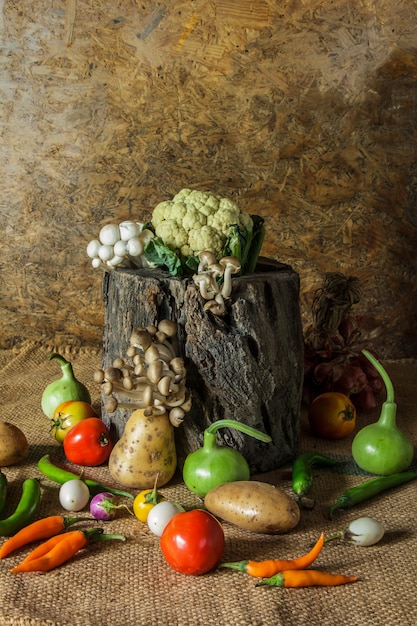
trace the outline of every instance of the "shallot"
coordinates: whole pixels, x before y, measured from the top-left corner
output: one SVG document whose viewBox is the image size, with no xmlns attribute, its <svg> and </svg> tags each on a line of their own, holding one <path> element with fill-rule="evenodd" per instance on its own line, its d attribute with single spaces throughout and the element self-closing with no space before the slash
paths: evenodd
<svg viewBox="0 0 417 626">
<path fill-rule="evenodd" d="M 379 542 L 384 535 L 384 526 L 378 521 L 369 517 L 361 517 L 351 522 L 347 528 L 341 531 L 336 534 L 325 539 L 325 543 L 336 539 L 340 539 L 363 547 L 371 546 Z"/>
</svg>

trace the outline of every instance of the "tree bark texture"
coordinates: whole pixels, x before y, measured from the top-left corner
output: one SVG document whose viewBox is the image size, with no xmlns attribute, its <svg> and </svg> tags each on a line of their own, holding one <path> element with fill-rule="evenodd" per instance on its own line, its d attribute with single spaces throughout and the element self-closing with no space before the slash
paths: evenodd
<svg viewBox="0 0 417 626">
<path fill-rule="evenodd" d="M 273 442 L 264 443 L 233 429 L 220 429 L 218 438 L 219 444 L 231 446 L 243 454 L 253 473 L 269 471 L 290 463 L 295 456 L 298 444 L 299 421 L 303 376 L 303 341 L 299 301 L 299 277 L 290 266 L 261 258 L 256 273 L 233 279 L 233 289 L 226 316 L 220 317 L 204 312 L 202 298 L 191 278 L 175 278 L 160 270 L 117 270 L 105 275 L 103 286 L 105 313 L 103 367 L 109 366 L 116 357 L 125 356 L 131 333 L 136 328 L 156 324 L 164 318 L 174 320 L 178 326 L 179 353 L 185 360 L 187 371 L 187 386 L 192 393 L 192 408 L 176 432 L 176 439 L 179 468 L 183 465 L 186 455 L 202 445 L 204 431 L 212 422 L 222 419 L 237 420 L 269 434 Z M 117 438 L 121 435 L 130 411 L 119 409 L 110 415 L 103 407 L 103 418 Z"/>
</svg>

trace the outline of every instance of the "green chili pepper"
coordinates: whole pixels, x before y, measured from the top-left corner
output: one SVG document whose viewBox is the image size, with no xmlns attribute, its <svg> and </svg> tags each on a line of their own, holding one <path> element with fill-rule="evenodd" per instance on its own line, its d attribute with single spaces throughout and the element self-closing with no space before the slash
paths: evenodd
<svg viewBox="0 0 417 626">
<path fill-rule="evenodd" d="M 0 470 L 0 513 L 3 511 L 6 503 L 6 499 L 8 486 L 8 483 L 6 475 Z"/>
<path fill-rule="evenodd" d="M 19 502 L 13 514 L 7 518 L 0 521 L 0 536 L 9 536 L 16 533 L 32 521 L 39 506 L 41 497 L 40 482 L 36 477 L 24 480 L 22 488 L 22 494 Z"/>
<path fill-rule="evenodd" d="M 57 466 L 52 463 L 49 454 L 45 454 L 38 462 L 38 468 L 44 476 L 61 485 L 70 480 L 79 479 L 80 476 Z M 83 480 L 89 489 L 91 495 L 95 495 L 102 492 L 109 492 L 115 495 L 127 497 L 134 499 L 135 496 L 128 492 L 108 487 L 100 482 L 83 478 Z"/>
<path fill-rule="evenodd" d="M 312 468 L 320 466 L 329 467 L 336 465 L 339 461 L 315 452 L 305 452 L 298 457 L 293 464 L 292 473 L 292 488 L 295 494 L 301 498 L 307 495 L 312 488 L 313 480 Z"/>
<path fill-rule="evenodd" d="M 351 488 L 342 493 L 335 502 L 329 509 L 329 519 L 332 519 L 333 513 L 338 509 L 343 509 L 350 508 L 364 501 L 389 489 L 406 483 L 417 478 L 417 473 L 413 472 L 402 472 L 400 473 L 378 477 L 367 481 L 357 486 Z"/>
</svg>

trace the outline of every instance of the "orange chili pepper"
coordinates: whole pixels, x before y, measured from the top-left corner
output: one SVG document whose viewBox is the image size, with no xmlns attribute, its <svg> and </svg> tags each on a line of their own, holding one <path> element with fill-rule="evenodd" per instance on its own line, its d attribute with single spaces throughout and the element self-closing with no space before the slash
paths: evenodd
<svg viewBox="0 0 417 626">
<path fill-rule="evenodd" d="M 26 526 L 7 540 L 0 548 L 0 560 L 28 544 L 38 540 L 46 539 L 60 533 L 73 524 L 79 521 L 85 520 L 91 518 L 69 517 L 57 515 L 40 519 Z"/>
<path fill-rule="evenodd" d="M 272 586 L 286 588 L 296 588 L 316 586 L 336 586 L 358 581 L 358 576 L 349 576 L 329 573 L 318 570 L 287 570 L 282 571 L 271 577 L 257 582 L 255 586 Z"/>
<path fill-rule="evenodd" d="M 125 540 L 125 536 L 116 534 L 103 534 L 103 529 L 74 530 L 51 538 L 32 552 L 19 564 L 10 570 L 14 573 L 36 571 L 47 572 L 52 570 L 63 564 L 69 560 L 80 550 L 88 545 L 90 541 L 98 541 L 110 539 L 116 539 Z"/>
<path fill-rule="evenodd" d="M 24 561 L 11 569 L 10 571 L 14 573 L 20 572 L 39 571 L 47 572 L 63 564 L 71 558 L 81 549 L 87 546 L 88 542 L 88 536 L 85 531 L 74 531 L 66 533 L 58 543 L 44 555 L 38 558 L 25 559 Z"/>
<path fill-rule="evenodd" d="M 254 577 L 270 577 L 284 570 L 303 570 L 310 566 L 319 555 L 324 545 L 324 531 L 316 543 L 313 547 L 310 552 L 294 560 L 276 560 L 255 561 L 249 560 L 222 564 L 221 567 L 226 567 L 244 572 Z"/>
<path fill-rule="evenodd" d="M 69 531 L 65 533 L 58 534 L 50 538 L 46 541 L 42 543 L 33 550 L 23 559 L 22 563 L 26 563 L 28 561 L 37 559 L 45 555 L 55 547 L 59 543 L 67 537 L 70 532 L 78 532 L 76 531 Z"/>
</svg>

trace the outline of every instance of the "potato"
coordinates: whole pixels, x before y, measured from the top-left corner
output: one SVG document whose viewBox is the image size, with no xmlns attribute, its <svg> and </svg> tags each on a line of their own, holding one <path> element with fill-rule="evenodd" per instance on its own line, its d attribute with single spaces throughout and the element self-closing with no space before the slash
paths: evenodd
<svg viewBox="0 0 417 626">
<path fill-rule="evenodd" d="M 271 484 L 251 480 L 225 483 L 211 490 L 204 499 L 206 509 L 216 516 L 241 528 L 254 532 L 268 534 L 278 534 L 287 532 L 298 525 L 300 518 L 300 510 L 298 504 L 284 492 Z"/>
<path fill-rule="evenodd" d="M 122 486 L 133 489 L 146 489 L 154 487 L 156 477 L 158 486 L 162 486 L 169 482 L 175 473 L 177 462 L 175 443 L 174 429 L 169 420 L 168 413 L 158 415 L 152 413 L 148 415 L 146 409 L 138 409 L 132 413 L 127 422 L 121 437 L 112 450 L 108 462 L 109 471 L 113 479 Z"/>
<path fill-rule="evenodd" d="M 18 463 L 28 456 L 29 446 L 26 437 L 20 429 L 14 425 L 8 422 L 0 421 L 0 468 Z"/>
</svg>

